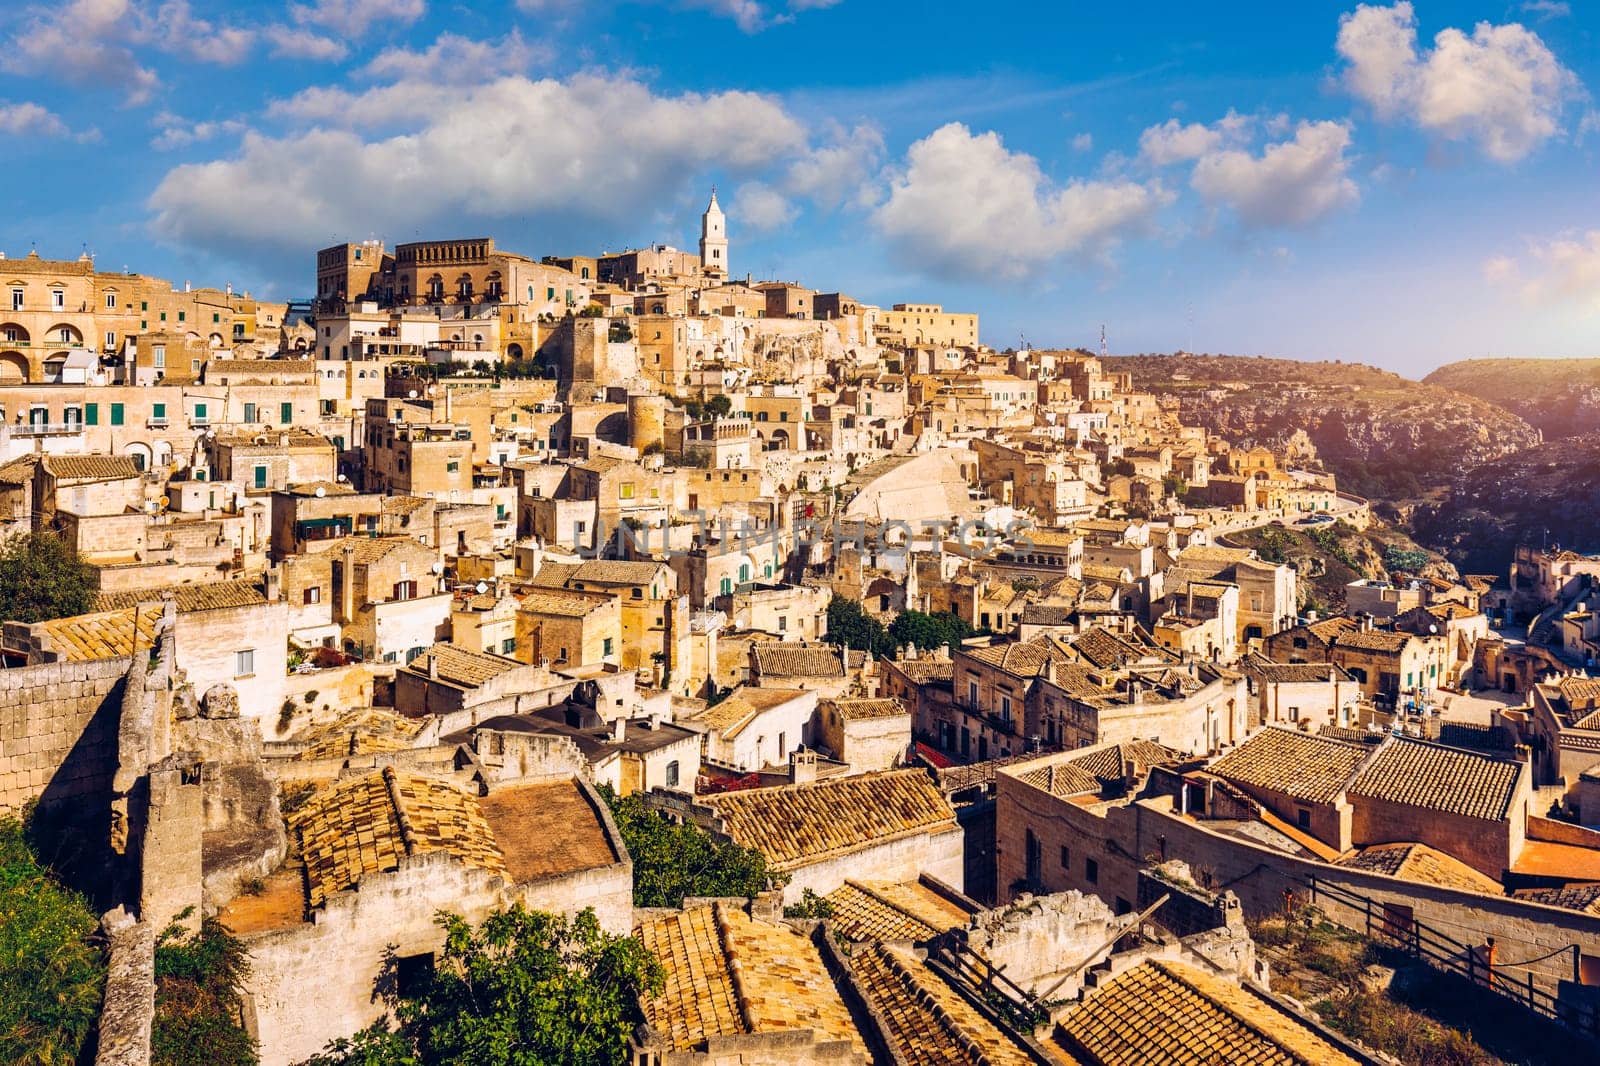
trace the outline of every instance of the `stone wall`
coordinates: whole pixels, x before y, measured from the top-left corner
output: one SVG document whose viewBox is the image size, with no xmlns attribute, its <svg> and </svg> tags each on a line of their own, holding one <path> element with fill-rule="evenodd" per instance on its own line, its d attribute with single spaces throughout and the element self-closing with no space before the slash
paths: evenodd
<svg viewBox="0 0 1600 1066">
<path fill-rule="evenodd" d="M 0 814 L 17 813 L 28 800 L 39 799 L 44 806 L 107 794 L 117 767 L 117 736 L 122 688 L 129 660 L 120 658 L 84 663 L 53 663 L 0 671 Z"/>
</svg>

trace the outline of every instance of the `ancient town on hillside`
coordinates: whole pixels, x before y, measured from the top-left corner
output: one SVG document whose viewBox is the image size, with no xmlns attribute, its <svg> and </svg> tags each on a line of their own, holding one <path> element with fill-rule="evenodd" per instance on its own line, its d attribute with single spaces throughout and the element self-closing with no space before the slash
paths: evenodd
<svg viewBox="0 0 1600 1066">
<path fill-rule="evenodd" d="M 212 1008 L 251 1062 L 625 1062 L 638 1064 L 1365 1063 L 1416 1061 L 1364 1030 L 1354 1009 L 1421 1018 L 1428 1003 L 1369 988 L 1372 972 L 1403 973 L 1461 1009 L 1432 1026 L 1467 1031 L 1494 1017 L 1554 1061 L 1583 1061 L 1600 1025 L 1600 559 L 1530 542 L 1490 573 L 1464 573 L 1405 537 L 1382 506 L 1343 487 L 1303 429 L 1231 435 L 1186 422 L 1181 402 L 1116 367 L 1101 336 L 1071 350 L 982 345 L 977 312 L 918 300 L 871 306 L 816 279 L 765 280 L 744 265 L 714 192 L 694 252 L 661 244 L 602 255 L 522 255 L 487 237 L 338 244 L 304 256 L 306 302 L 274 302 L 35 252 L 0 260 L 0 523 L 4 524 L 0 808 L 98 923 L 86 1063 L 141 1066 Z M 539 1003 L 463 1007 L 459 988 L 527 960 L 505 948 L 508 915 L 567 945 L 568 985 L 547 973 Z M 193 945 L 225 945 L 241 963 L 187 1015 L 171 999 Z M 528 1058 L 430 1054 L 453 1034 L 500 1024 L 556 1048 Z M 601 1018 L 564 1045 L 547 1010 Z M 611 961 L 580 975 L 578 943 Z"/>
</svg>

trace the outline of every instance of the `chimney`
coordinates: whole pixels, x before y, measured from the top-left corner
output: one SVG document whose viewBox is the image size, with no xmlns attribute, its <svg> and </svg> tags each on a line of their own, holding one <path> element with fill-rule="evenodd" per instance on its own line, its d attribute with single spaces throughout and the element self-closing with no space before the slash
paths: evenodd
<svg viewBox="0 0 1600 1066">
<path fill-rule="evenodd" d="M 817 778 L 817 757 L 814 751 L 797 749 L 790 754 L 790 781 L 794 784 L 814 783 Z"/>
<path fill-rule="evenodd" d="M 619 744 L 625 742 L 628 722 L 627 717 L 620 717 L 612 723 L 612 742 Z"/>
<path fill-rule="evenodd" d="M 438 672 L 438 657 L 435 653 L 428 655 L 428 675 L 431 680 L 437 680 L 439 675 Z"/>
<path fill-rule="evenodd" d="M 939 646 L 937 657 L 938 661 L 949 661 L 951 657 L 951 648 L 950 644 L 946 643 Z"/>
<path fill-rule="evenodd" d="M 263 587 L 263 592 L 266 600 L 270 603 L 279 602 L 281 589 L 281 572 L 279 568 L 269 568 L 264 572 Z"/>
<path fill-rule="evenodd" d="M 340 621 L 347 623 L 354 619 L 354 547 L 346 546 L 342 553 L 340 597 Z"/>
</svg>

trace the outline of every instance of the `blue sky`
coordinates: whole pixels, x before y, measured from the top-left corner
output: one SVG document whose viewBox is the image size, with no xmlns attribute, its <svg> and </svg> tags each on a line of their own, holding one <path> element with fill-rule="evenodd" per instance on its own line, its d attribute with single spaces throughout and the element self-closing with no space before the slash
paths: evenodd
<svg viewBox="0 0 1600 1066">
<path fill-rule="evenodd" d="M 20 0 L 0 15 L 0 148 L 6 155 L 0 249 L 71 258 L 87 245 L 101 264 L 287 298 L 313 289 L 313 250 L 336 240 L 490 235 L 526 254 L 595 253 L 659 240 L 693 248 L 699 211 L 713 182 L 729 212 L 733 271 L 793 279 L 874 302 L 931 301 L 980 313 L 989 344 L 1094 345 L 1104 322 L 1114 352 L 1189 350 L 1369 361 L 1417 376 L 1450 359 L 1486 355 L 1600 356 L 1600 11 L 1593 2 L 1183 5 L 892 4 L 845 0 L 509 0 L 468 6 L 429 0 L 320 0 L 251 6 L 178 0 Z"/>
</svg>

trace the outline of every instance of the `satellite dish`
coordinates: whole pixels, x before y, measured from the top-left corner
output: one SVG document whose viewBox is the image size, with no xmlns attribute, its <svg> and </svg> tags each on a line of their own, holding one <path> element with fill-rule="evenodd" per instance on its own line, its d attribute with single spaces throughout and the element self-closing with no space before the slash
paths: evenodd
<svg viewBox="0 0 1600 1066">
<path fill-rule="evenodd" d="M 443 569 L 443 564 L 439 562 L 432 563 L 431 569 L 434 574 L 441 574 Z"/>
<path fill-rule="evenodd" d="M 475 589 L 478 594 L 482 594 L 488 591 L 488 585 L 484 582 L 481 581 L 476 584 Z"/>
<path fill-rule="evenodd" d="M 1436 624 L 1429 626 L 1429 632 L 1432 634 L 1437 634 L 1438 628 Z"/>
<path fill-rule="evenodd" d="M 318 498 L 322 498 L 326 496 L 326 489 L 322 486 L 318 486 L 315 490 L 315 496 Z"/>
<path fill-rule="evenodd" d="M 408 391 L 408 398 L 413 399 L 417 398 L 418 394 L 417 390 L 413 389 Z"/>
</svg>

